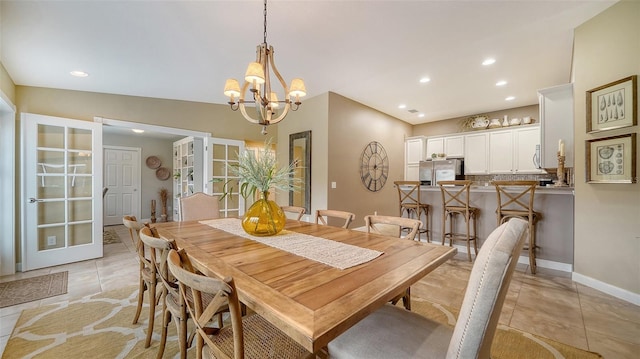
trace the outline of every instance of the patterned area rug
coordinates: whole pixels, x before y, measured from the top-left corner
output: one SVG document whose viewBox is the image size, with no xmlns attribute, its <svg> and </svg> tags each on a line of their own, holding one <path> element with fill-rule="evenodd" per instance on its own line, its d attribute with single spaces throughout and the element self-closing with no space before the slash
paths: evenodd
<svg viewBox="0 0 640 359">
<path fill-rule="evenodd" d="M 136 309 L 137 287 L 129 287 L 121 289 L 89 296 L 76 300 L 23 311 L 5 349 L 3 358 L 31 358 L 35 357 L 54 358 L 155 358 L 158 349 L 161 320 L 161 308 L 156 313 L 154 333 L 151 347 L 144 349 L 148 309 L 143 309 L 139 323 L 135 325 L 130 324 Z M 598 354 L 581 350 L 558 342 L 503 326 L 498 329 L 492 348 L 492 359 L 530 358 L 541 359 L 547 358 L 556 359 L 568 358 L 579 359 L 603 358 Z M 413 297 L 412 302 L 413 311 L 443 323 L 454 325 L 457 313 L 443 306 Z M 179 357 L 175 325 L 170 322 L 168 343 L 163 358 L 174 358 Z M 189 356 L 195 356 L 193 348 L 189 348 Z"/>
<path fill-rule="evenodd" d="M 103 233 L 103 245 L 108 244 L 116 243 L 120 243 L 121 241 L 119 236 L 114 229 L 105 229 Z"/>
<path fill-rule="evenodd" d="M 68 272 L 64 271 L 35 277 L 0 283 L 0 308 L 11 306 L 63 294 L 67 293 L 68 276 Z"/>
</svg>

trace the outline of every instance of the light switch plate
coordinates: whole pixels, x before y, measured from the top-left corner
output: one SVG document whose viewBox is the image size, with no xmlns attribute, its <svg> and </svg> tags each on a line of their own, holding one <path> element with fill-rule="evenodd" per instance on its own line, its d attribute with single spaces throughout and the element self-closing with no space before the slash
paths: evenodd
<svg viewBox="0 0 640 359">
<path fill-rule="evenodd" d="M 331 188 L 333 189 L 337 188 L 337 186 L 336 182 L 331 182 Z"/>
</svg>

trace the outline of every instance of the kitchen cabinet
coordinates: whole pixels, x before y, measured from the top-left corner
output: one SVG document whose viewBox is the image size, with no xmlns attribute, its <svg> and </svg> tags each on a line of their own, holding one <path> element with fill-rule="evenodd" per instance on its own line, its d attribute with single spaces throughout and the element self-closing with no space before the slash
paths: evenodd
<svg viewBox="0 0 640 359">
<path fill-rule="evenodd" d="M 513 162 L 514 154 L 514 150 L 513 131 L 509 130 L 504 131 L 492 132 L 489 135 L 489 173 L 498 174 L 512 173 L 514 166 Z"/>
<path fill-rule="evenodd" d="M 441 153 L 447 153 L 445 152 L 444 143 L 444 138 L 442 137 L 436 137 L 432 138 L 428 138 L 426 141 L 426 156 L 427 158 L 431 158 L 434 153 L 438 154 Z"/>
<path fill-rule="evenodd" d="M 464 136 L 460 135 L 456 135 L 454 136 L 448 136 L 428 138 L 426 141 L 426 157 L 429 158 L 431 157 L 433 153 L 445 153 L 447 157 L 464 157 Z"/>
<path fill-rule="evenodd" d="M 573 127 L 574 123 L 573 102 L 573 84 L 567 84 L 544 89 L 538 91 L 539 105 L 541 128 L 541 167 L 546 168 L 557 168 L 557 162 L 558 141 L 561 139 L 565 142 L 565 167 L 574 167 L 574 150 Z"/>
<path fill-rule="evenodd" d="M 474 133 L 476 134 L 465 135 L 464 140 L 465 175 L 488 174 L 488 151 L 489 137 L 488 133 Z"/>
<path fill-rule="evenodd" d="M 542 169 L 538 168 L 537 156 L 539 156 L 537 149 L 540 143 L 540 128 L 537 126 L 533 127 L 525 127 L 493 132 L 489 133 L 489 151 L 490 155 L 489 164 L 489 173 L 496 174 L 528 174 L 543 173 Z"/>
<path fill-rule="evenodd" d="M 444 137 L 444 153 L 449 157 L 464 157 L 464 138 L 461 134 L 457 136 L 448 136 Z"/>
<path fill-rule="evenodd" d="M 404 176 L 405 180 L 419 180 L 419 162 L 425 159 L 425 137 L 419 136 L 421 137 L 414 137 L 405 139 L 405 171 Z"/>
<path fill-rule="evenodd" d="M 533 174 L 546 172 L 540 167 L 540 150 L 541 132 L 540 127 L 536 126 L 535 127 L 521 128 L 514 131 L 514 144 L 515 148 L 514 155 L 514 173 L 529 173 Z"/>
</svg>

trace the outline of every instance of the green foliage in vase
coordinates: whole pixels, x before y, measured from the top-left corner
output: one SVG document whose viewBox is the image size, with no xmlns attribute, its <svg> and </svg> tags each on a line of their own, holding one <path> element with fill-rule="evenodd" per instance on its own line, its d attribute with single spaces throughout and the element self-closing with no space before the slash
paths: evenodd
<svg viewBox="0 0 640 359">
<path fill-rule="evenodd" d="M 285 191 L 300 190 L 301 180 L 292 176 L 296 168 L 294 162 L 278 169 L 278 164 L 275 155 L 270 149 L 273 141 L 270 139 L 265 142 L 264 148 L 257 154 L 253 151 L 247 150 L 238 155 L 238 164 L 228 164 L 231 176 L 239 178 L 239 194 L 246 198 L 255 195 L 256 191 L 265 192 L 274 189 Z M 228 185 L 234 180 L 229 180 L 224 186 L 224 194 L 222 198 L 232 193 L 234 189 Z"/>
</svg>

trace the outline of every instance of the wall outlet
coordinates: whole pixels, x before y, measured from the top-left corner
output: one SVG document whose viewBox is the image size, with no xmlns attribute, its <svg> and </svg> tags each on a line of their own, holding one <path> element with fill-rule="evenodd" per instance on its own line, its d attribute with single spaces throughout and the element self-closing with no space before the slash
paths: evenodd
<svg viewBox="0 0 640 359">
<path fill-rule="evenodd" d="M 57 241 L 56 236 L 48 236 L 47 239 L 47 245 L 50 246 L 56 245 Z"/>
</svg>

